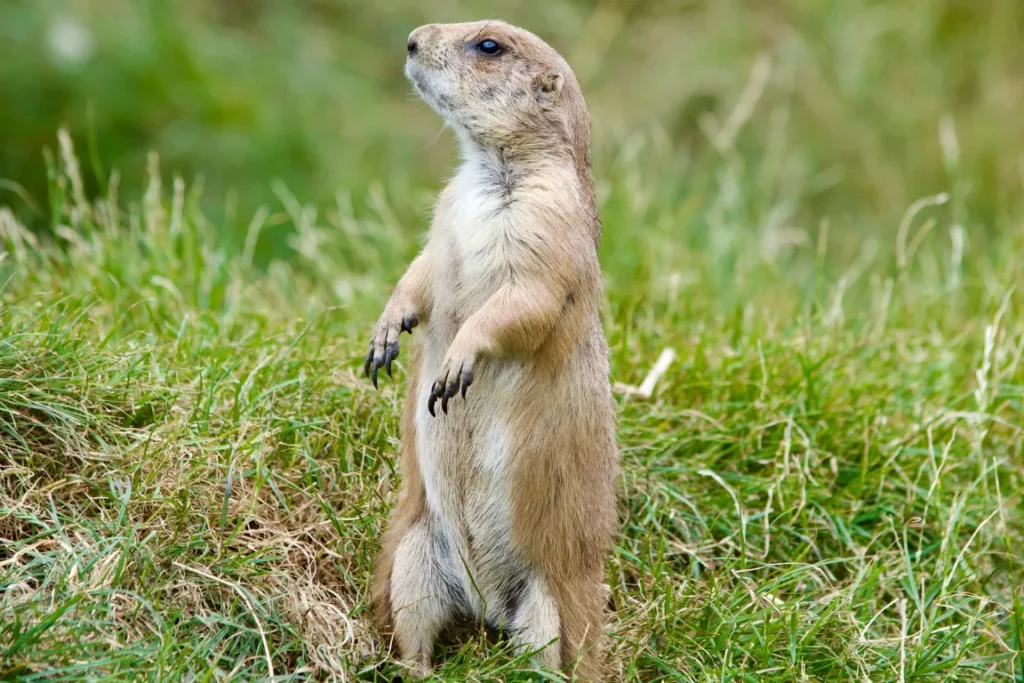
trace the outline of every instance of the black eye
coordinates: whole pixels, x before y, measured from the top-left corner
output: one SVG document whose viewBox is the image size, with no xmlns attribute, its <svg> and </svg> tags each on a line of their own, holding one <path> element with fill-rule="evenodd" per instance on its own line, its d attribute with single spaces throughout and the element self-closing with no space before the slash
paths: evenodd
<svg viewBox="0 0 1024 683">
<path fill-rule="evenodd" d="M 502 48 L 497 42 L 491 39 L 486 39 L 479 42 L 476 46 L 478 50 L 484 54 L 492 56 L 499 54 Z"/>
</svg>

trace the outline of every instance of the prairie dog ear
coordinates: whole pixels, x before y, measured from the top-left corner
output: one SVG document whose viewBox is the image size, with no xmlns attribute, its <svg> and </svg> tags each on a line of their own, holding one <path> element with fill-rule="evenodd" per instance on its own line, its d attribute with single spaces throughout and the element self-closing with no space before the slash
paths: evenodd
<svg viewBox="0 0 1024 683">
<path fill-rule="evenodd" d="M 554 103 L 558 101 L 564 84 L 564 78 L 560 73 L 554 72 L 547 72 L 540 75 L 535 78 L 535 87 L 538 98 L 542 103 Z"/>
</svg>

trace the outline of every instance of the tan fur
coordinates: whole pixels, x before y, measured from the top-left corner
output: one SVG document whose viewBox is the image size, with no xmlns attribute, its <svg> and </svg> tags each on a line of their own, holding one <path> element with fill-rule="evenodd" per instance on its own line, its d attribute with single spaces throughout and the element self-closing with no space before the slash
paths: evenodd
<svg viewBox="0 0 1024 683">
<path fill-rule="evenodd" d="M 393 635 L 401 657 L 423 672 L 429 669 L 434 639 L 455 616 L 472 616 L 507 629 L 522 646 L 535 651 L 537 665 L 563 667 L 585 681 L 603 680 L 600 641 L 604 626 L 603 564 L 617 533 L 615 497 L 618 468 L 614 413 L 608 379 L 608 353 L 597 310 L 602 295 L 596 246 L 600 230 L 589 163 L 589 124 L 585 102 L 572 71 L 558 54 L 535 35 L 500 22 L 423 26 L 412 33 L 407 73 L 422 97 L 443 116 L 461 141 L 464 166 L 439 197 L 427 244 L 399 283 L 375 329 L 367 358 L 367 372 L 387 368 L 398 351 L 398 334 L 420 323 L 420 344 L 409 365 L 410 381 L 402 417 L 402 490 L 377 559 L 372 596 L 381 628 Z M 502 46 L 499 56 L 485 55 L 479 45 L 488 38 Z"/>
</svg>

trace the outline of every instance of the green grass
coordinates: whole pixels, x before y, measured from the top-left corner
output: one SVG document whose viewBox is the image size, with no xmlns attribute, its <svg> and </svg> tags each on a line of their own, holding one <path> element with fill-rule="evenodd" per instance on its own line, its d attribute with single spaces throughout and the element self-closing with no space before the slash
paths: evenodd
<svg viewBox="0 0 1024 683">
<path fill-rule="evenodd" d="M 616 612 L 609 627 L 619 676 L 624 681 L 1024 681 L 1024 431 L 1024 135 L 1016 37 L 1024 35 L 1019 4 L 996 0 L 979 3 L 781 3 L 753 11 L 734 1 L 684 8 L 562 2 L 511 8 L 509 17 L 552 37 L 581 73 L 595 112 L 595 170 L 605 230 L 600 249 L 610 303 L 603 313 L 615 382 L 638 385 L 666 346 L 678 354 L 649 401 L 620 394 L 623 535 L 607 569 Z M 366 609 L 372 558 L 396 491 L 395 452 L 404 367 L 376 393 L 360 373 L 368 332 L 425 228 L 432 196 L 454 156 L 432 113 L 406 100 L 399 73 L 402 41 L 411 24 L 451 17 L 399 1 L 390 14 L 337 4 L 349 19 L 330 54 L 346 56 L 339 77 L 316 52 L 288 58 L 288 47 L 328 9 L 266 2 L 250 33 L 225 37 L 191 0 L 174 16 L 92 0 L 97 44 L 121 47 L 97 58 L 93 71 L 34 79 L 46 62 L 0 60 L 0 93 L 10 122 L 1 154 L 0 281 L 0 681 L 266 680 L 391 680 L 402 673 L 369 629 Z M 174 107 L 236 97 L 234 113 L 266 109 L 239 147 L 210 147 L 225 119 L 179 112 L 146 89 L 101 89 L 142 55 L 144 81 L 166 73 Z M 476 634 L 441 656 L 436 680 L 524 681 L 537 679 L 507 648 Z M 16 3 L 0 8 L 0 28 L 22 40 L 58 6 Z M 95 107 L 96 129 L 71 115 L 78 153 L 50 115 L 43 92 L 64 92 L 72 113 Z M 322 99 L 326 83 L 358 102 L 336 137 Z M 155 109 L 133 128 L 118 123 L 143 100 Z M 232 67 L 268 34 L 251 74 Z M 15 141 L 26 120 L 47 133 Z M 132 42 L 142 25 L 162 40 Z M 287 150 L 315 149 L 316 161 Z M 120 7 L 123 23 L 103 18 Z M 191 176 L 209 168 L 205 186 Z"/>
<path fill-rule="evenodd" d="M 392 498 L 400 382 L 375 393 L 358 372 L 368 326 L 415 242 L 391 223 L 385 197 L 377 220 L 339 217 L 331 229 L 282 191 L 282 214 L 265 220 L 293 221 L 295 253 L 261 272 L 250 264 L 255 226 L 243 251 L 232 251 L 197 210 L 183 182 L 164 190 L 155 163 L 143 201 L 119 208 L 109 196 L 90 204 L 81 198 L 70 140 L 65 137 L 53 177 L 55 239 L 35 237 L 6 212 L 0 218 L 5 250 L 0 363 L 0 537 L 0 673 L 15 680 L 255 679 L 273 672 L 285 681 L 326 675 L 371 680 L 396 672 L 367 628 L 365 609 L 371 558 Z M 650 402 L 622 399 L 625 532 L 608 572 L 617 611 L 612 630 L 624 680 L 1016 680 L 1023 673 L 1016 653 L 1024 629 L 1020 562 L 1024 321 L 1013 289 L 1024 283 L 1017 255 L 1024 251 L 1024 228 L 1003 233 L 991 253 L 957 257 L 940 233 L 922 237 L 920 220 L 910 229 L 916 248 L 900 268 L 893 241 L 831 274 L 824 233 L 778 264 L 759 259 L 762 244 L 735 240 L 725 253 L 689 251 L 652 227 L 650 240 L 634 240 L 631 227 L 644 219 L 625 190 L 639 183 L 640 165 L 622 160 L 610 170 L 616 184 L 604 202 L 608 232 L 603 248 L 612 302 L 606 314 L 616 380 L 637 383 L 666 343 L 680 353 Z M 473 638 L 438 669 L 442 679 L 518 680 L 507 650 Z M 731 290 L 718 293 L 733 267 Z"/>
</svg>

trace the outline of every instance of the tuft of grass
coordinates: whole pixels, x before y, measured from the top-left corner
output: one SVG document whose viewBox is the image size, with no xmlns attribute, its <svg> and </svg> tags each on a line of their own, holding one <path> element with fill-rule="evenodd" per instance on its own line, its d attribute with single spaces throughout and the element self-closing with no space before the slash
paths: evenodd
<svg viewBox="0 0 1024 683">
<path fill-rule="evenodd" d="M 269 272 L 257 272 L 245 255 L 228 253 L 223 235 L 192 208 L 180 181 L 165 195 L 155 160 L 142 203 L 125 211 L 109 197 L 89 204 L 68 190 L 80 184 L 69 137 L 62 135 L 63 160 L 52 170 L 56 239 L 39 239 L 7 212 L 0 215 L 4 243 L 4 317 L 0 350 L 0 477 L 0 677 L 33 680 L 229 678 L 265 676 L 273 666 L 295 678 L 315 671 L 344 672 L 382 655 L 364 626 L 362 586 L 385 505 L 381 479 L 389 475 L 394 424 L 392 401 L 373 400 L 350 366 L 354 334 L 350 312 L 332 300 L 342 283 L 319 281 L 317 263 L 276 264 Z M 298 219 L 297 239 L 311 242 L 324 232 Z M 323 246 L 306 252 L 319 259 L 332 252 Z"/>
</svg>

